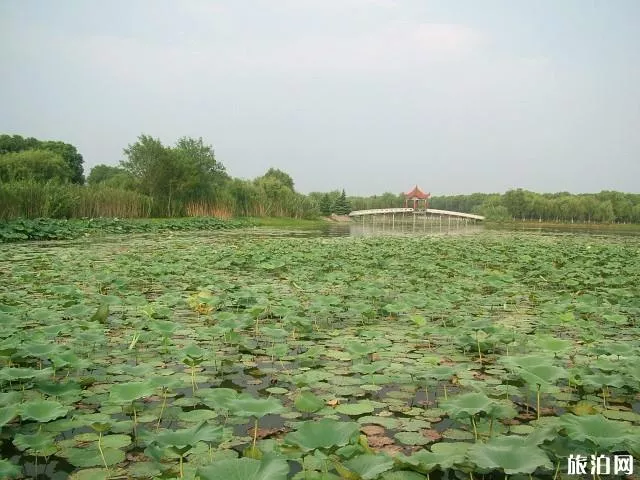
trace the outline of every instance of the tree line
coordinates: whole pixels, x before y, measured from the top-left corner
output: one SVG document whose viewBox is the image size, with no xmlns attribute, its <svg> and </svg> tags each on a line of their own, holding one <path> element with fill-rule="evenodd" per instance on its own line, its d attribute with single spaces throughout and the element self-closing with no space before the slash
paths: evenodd
<svg viewBox="0 0 640 480">
<path fill-rule="evenodd" d="M 215 157 L 214 149 L 200 138 L 182 137 L 172 145 L 165 145 L 158 139 L 144 134 L 123 150 L 124 158 L 118 166 L 97 165 L 84 177 L 83 158 L 75 146 L 61 141 L 45 141 L 17 135 L 0 135 L 0 219 L 48 217 L 57 218 L 88 217 L 273 216 L 300 218 L 314 218 L 333 214 L 344 215 L 353 210 L 400 207 L 405 203 L 403 194 L 386 193 L 367 197 L 347 196 L 345 191 L 315 192 L 305 195 L 295 191 L 294 181 L 287 173 L 271 167 L 264 175 L 251 180 L 230 177 L 224 165 Z M 430 199 L 430 208 L 480 214 L 494 221 L 530 220 L 551 222 L 640 223 L 640 195 L 610 191 L 591 194 L 573 194 L 566 192 L 543 194 L 514 188 L 504 193 L 476 193 L 468 195 L 435 196 Z"/>
<path fill-rule="evenodd" d="M 475 193 L 466 195 L 434 196 L 429 201 L 429 208 L 480 214 L 493 221 L 526 221 L 582 223 L 640 223 L 640 194 L 625 193 L 614 191 L 603 191 L 592 194 L 572 194 L 567 192 L 551 193 L 538 193 L 520 189 L 512 189 L 503 194 L 497 193 Z M 404 194 L 386 193 L 380 196 L 364 197 L 352 197 L 350 200 L 355 209 L 386 208 L 404 206 Z"/>
</svg>

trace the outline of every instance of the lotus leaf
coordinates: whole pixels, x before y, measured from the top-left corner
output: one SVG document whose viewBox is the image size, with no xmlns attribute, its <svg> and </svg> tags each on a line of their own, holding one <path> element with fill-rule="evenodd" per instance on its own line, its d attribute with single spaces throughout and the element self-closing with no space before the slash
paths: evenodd
<svg viewBox="0 0 640 480">
<path fill-rule="evenodd" d="M 71 407 L 64 406 L 58 402 L 49 400 L 35 400 L 22 404 L 20 407 L 20 414 L 23 419 L 31 419 L 43 423 L 47 422 L 66 415 L 70 408 Z"/>
<path fill-rule="evenodd" d="M 231 408 L 236 415 L 246 417 L 255 417 L 260 418 L 266 415 L 278 413 L 284 411 L 282 404 L 276 398 L 258 399 L 254 398 L 247 394 L 243 394 L 231 403 Z"/>
<path fill-rule="evenodd" d="M 289 470 L 289 466 L 284 459 L 265 455 L 261 460 L 246 458 L 230 459 L 217 461 L 214 465 L 198 468 L 197 475 L 203 480 L 286 480 Z"/>
<path fill-rule="evenodd" d="M 317 411 L 321 409 L 325 406 L 325 403 L 313 393 L 308 391 L 304 391 L 299 394 L 296 398 L 294 404 L 296 409 L 302 412 L 308 413 L 312 413 Z"/>
<path fill-rule="evenodd" d="M 0 459 L 0 478 L 6 479 L 17 478 L 22 477 L 22 469 L 18 466 L 5 459 Z"/>
<path fill-rule="evenodd" d="M 355 422 L 342 422 L 335 420 L 326 418 L 318 421 L 307 421 L 300 424 L 295 432 L 289 433 L 285 438 L 285 442 L 291 445 L 295 445 L 305 450 L 312 450 L 318 448 L 332 448 L 346 445 L 357 440 L 359 433 L 359 424 Z"/>
<path fill-rule="evenodd" d="M 347 415 L 353 416 L 357 416 L 373 412 L 375 409 L 371 403 L 366 401 L 362 401 L 362 402 L 342 404 L 338 405 L 335 409 L 340 413 Z"/>
<path fill-rule="evenodd" d="M 148 381 L 146 382 L 132 382 L 113 385 L 110 391 L 110 400 L 117 403 L 130 403 L 138 399 L 152 395 L 154 391 L 153 385 Z"/>
<path fill-rule="evenodd" d="M 440 406 L 448 412 L 453 417 L 459 418 L 472 416 L 482 412 L 487 413 L 491 412 L 496 405 L 495 401 L 483 394 L 478 392 L 472 392 L 460 395 L 441 402 Z"/>
<path fill-rule="evenodd" d="M 1 427 L 12 421 L 16 416 L 18 411 L 17 407 L 13 406 L 9 406 L 0 408 L 0 427 Z"/>
<path fill-rule="evenodd" d="M 356 473 L 362 480 L 368 480 L 377 478 L 380 474 L 393 468 L 394 463 L 392 458 L 386 455 L 378 455 L 367 454 L 363 455 L 359 455 L 351 459 L 344 463 L 344 467 L 351 471 Z"/>
<path fill-rule="evenodd" d="M 476 443 L 468 450 L 468 458 L 478 466 L 483 469 L 501 469 L 508 475 L 523 473 L 530 474 L 539 468 L 551 469 L 553 465 L 545 453 L 539 448 L 533 446 L 524 439 L 526 438 L 510 436 L 501 436 L 492 438 L 488 443 Z"/>
<path fill-rule="evenodd" d="M 418 468 L 418 470 L 424 473 L 430 472 L 437 468 L 446 470 L 465 463 L 468 451 L 472 444 L 458 442 L 446 443 L 441 442 L 431 446 L 431 451 L 426 450 L 422 450 L 408 457 L 401 457 L 400 460 Z"/>
<path fill-rule="evenodd" d="M 75 466 L 84 468 L 100 466 L 104 465 L 104 462 L 109 466 L 115 465 L 125 460 L 125 454 L 122 450 L 111 448 L 103 448 L 104 461 L 98 448 L 95 442 L 92 446 L 85 448 L 71 448 L 59 454 L 63 455 L 67 458 L 68 462 Z"/>
<path fill-rule="evenodd" d="M 591 415 L 579 416 L 571 414 L 565 414 L 560 417 L 560 423 L 568 437 L 576 441 L 584 442 L 589 441 L 595 446 L 598 451 L 614 451 L 618 448 L 623 448 L 624 443 L 630 438 L 629 424 L 622 422 L 609 420 L 599 414 L 595 415 Z"/>
<path fill-rule="evenodd" d="M 173 431 L 165 431 L 157 434 L 154 440 L 162 446 L 169 447 L 176 447 L 180 448 L 188 446 L 192 446 L 201 441 L 208 442 L 216 442 L 220 440 L 223 432 L 222 427 L 209 425 L 207 422 L 202 422 L 193 428 Z"/>
</svg>

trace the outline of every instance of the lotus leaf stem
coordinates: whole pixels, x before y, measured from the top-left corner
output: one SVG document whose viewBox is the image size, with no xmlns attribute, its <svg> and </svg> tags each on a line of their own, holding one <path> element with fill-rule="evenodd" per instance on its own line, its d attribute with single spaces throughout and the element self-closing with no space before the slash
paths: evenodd
<svg viewBox="0 0 640 480">
<path fill-rule="evenodd" d="M 477 443 L 478 439 L 478 435 L 477 428 L 475 420 L 475 415 L 472 415 L 471 417 L 471 421 L 474 433 L 475 440 Z"/>
<path fill-rule="evenodd" d="M 163 388 L 163 401 L 159 415 L 159 418 L 158 418 L 156 430 L 158 430 L 160 427 L 161 422 L 164 410 L 166 406 L 168 392 L 166 388 Z"/>
<path fill-rule="evenodd" d="M 98 432 L 99 434 L 98 443 L 98 447 L 103 463 L 108 474 L 109 476 L 109 468 L 105 457 L 102 448 L 102 432 Z"/>
<path fill-rule="evenodd" d="M 540 393 L 541 385 L 539 384 L 537 384 L 537 392 L 536 396 L 537 404 L 537 418 L 539 421 L 540 417 Z"/>
<path fill-rule="evenodd" d="M 253 444 L 252 448 L 254 452 L 255 451 L 257 439 L 258 431 L 258 419 L 256 418 L 254 425 L 254 429 Z"/>
</svg>

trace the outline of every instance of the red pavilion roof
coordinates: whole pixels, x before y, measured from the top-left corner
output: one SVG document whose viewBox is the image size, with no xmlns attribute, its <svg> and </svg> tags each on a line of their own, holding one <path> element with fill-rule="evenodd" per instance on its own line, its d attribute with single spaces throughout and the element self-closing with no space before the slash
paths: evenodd
<svg viewBox="0 0 640 480">
<path fill-rule="evenodd" d="M 423 192 L 417 185 L 410 191 L 405 193 L 405 196 L 411 199 L 426 199 L 430 197 L 430 194 Z"/>
</svg>

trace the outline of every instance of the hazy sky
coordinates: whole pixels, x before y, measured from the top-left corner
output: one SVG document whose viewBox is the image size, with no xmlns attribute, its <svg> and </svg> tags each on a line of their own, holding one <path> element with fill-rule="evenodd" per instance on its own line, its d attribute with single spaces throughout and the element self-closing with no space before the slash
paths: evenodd
<svg viewBox="0 0 640 480">
<path fill-rule="evenodd" d="M 537 191 L 597 192 L 605 188 L 640 193 L 640 1 L 636 0 L 179 0 L 0 0 L 0 132 L 67 141 L 77 146 L 85 159 L 85 172 L 98 163 L 117 164 L 123 157 L 122 150 L 144 132 L 170 144 L 182 136 L 204 137 L 231 175 L 252 179 L 273 166 L 291 174 L 300 192 L 346 189 L 352 195 L 406 191 L 416 183 L 434 194 L 504 191 L 517 186 Z"/>
</svg>

